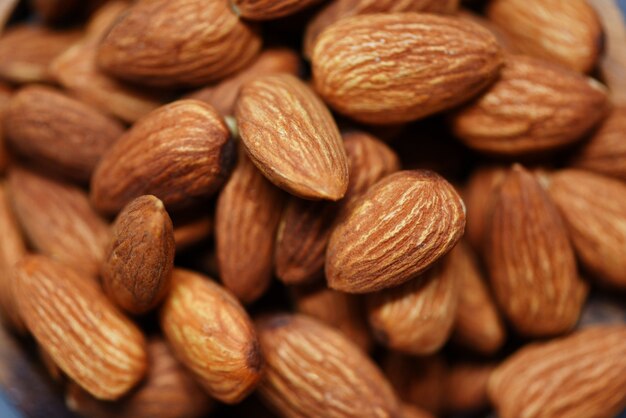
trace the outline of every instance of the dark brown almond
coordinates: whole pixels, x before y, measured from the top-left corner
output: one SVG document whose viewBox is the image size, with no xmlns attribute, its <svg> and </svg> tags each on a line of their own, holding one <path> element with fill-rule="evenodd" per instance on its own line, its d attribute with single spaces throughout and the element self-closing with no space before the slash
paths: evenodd
<svg viewBox="0 0 626 418">
<path fill-rule="evenodd" d="M 320 0 L 230 0 L 234 12 L 239 16 L 246 19 L 255 20 L 270 20 L 287 16 L 298 12 L 316 3 L 320 2 Z"/>
</svg>

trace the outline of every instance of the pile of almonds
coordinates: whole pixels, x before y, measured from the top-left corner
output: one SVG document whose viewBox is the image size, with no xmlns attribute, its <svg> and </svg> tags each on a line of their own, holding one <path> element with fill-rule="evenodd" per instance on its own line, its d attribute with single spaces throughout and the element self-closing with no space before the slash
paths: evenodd
<svg viewBox="0 0 626 418">
<path fill-rule="evenodd" d="M 425 418 L 439 416 L 485 416 L 492 411 L 500 418 L 613 418 L 626 406 L 626 64 L 613 54 L 616 27 L 606 27 L 599 16 L 615 15 L 613 1 L 559 0 L 24 0 L 5 0 L 0 5 L 0 307 L 5 326 L 25 345 L 36 344 L 38 356 L 70 410 L 89 418 L 281 417 L 286 418 Z"/>
</svg>

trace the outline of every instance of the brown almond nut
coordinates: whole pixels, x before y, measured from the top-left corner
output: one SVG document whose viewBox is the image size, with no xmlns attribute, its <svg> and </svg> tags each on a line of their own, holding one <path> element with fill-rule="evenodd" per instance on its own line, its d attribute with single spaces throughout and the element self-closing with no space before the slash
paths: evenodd
<svg viewBox="0 0 626 418">
<path fill-rule="evenodd" d="M 589 6 L 585 0 L 571 0 L 567 1 L 559 0 L 494 0 L 489 3 L 486 12 L 489 18 L 508 33 L 516 48 L 519 52 L 556 62 L 580 72 L 588 72 L 594 68 L 602 49 L 602 27 L 594 10 Z"/>
<path fill-rule="evenodd" d="M 316 418 L 322 416 L 330 418 L 373 417 L 380 418 L 397 416 L 399 407 L 392 388 L 376 365 L 364 353 L 342 334 L 329 326 L 307 316 L 288 314 L 275 314 L 256 321 L 262 348 L 267 364 L 266 373 L 259 388 L 259 395 L 284 418 Z"/>
<path fill-rule="evenodd" d="M 529 336 L 548 336 L 566 332 L 574 326 L 578 318 L 587 293 L 587 287 L 580 279 L 577 272 L 575 256 L 569 240 L 568 233 L 555 205 L 534 176 L 523 167 L 515 164 L 503 181 L 493 207 L 490 226 L 486 239 L 486 260 L 491 284 L 500 308 L 519 333 Z"/>
<path fill-rule="evenodd" d="M 330 112 L 319 98 L 300 80 L 290 74 L 278 74 L 261 77 L 249 82 L 242 87 L 236 106 L 235 113 L 242 142 L 252 161 L 267 178 L 279 187 L 297 196 L 308 199 L 318 199 L 337 200 L 343 197 L 348 185 L 348 163 L 341 136 Z"/>
<path fill-rule="evenodd" d="M 311 58 L 315 42 L 319 35 L 324 29 L 337 21 L 351 16 L 378 13 L 415 12 L 440 13 L 450 14 L 455 12 L 459 5 L 459 0 L 348 0 L 336 0 L 328 3 L 308 24 L 304 36 L 304 57 Z"/>
<path fill-rule="evenodd" d="M 387 124 L 408 122 L 452 108 L 468 100 L 495 81 L 503 62 L 501 50 L 494 36 L 487 30 L 475 24 L 462 19 L 419 13 L 393 13 L 357 16 L 341 20 L 330 26 L 319 35 L 313 51 L 312 62 L 315 87 L 321 96 L 337 111 L 361 122 L 373 124 Z"/>
<path fill-rule="evenodd" d="M 479 98 L 454 114 L 451 119 L 452 128 L 456 136 L 470 148 L 491 154 L 510 155 L 518 155 L 548 151 L 571 144 L 579 140 L 606 116 L 610 107 L 606 89 L 594 80 L 563 67 L 534 58 L 519 56 L 508 56 L 500 78 Z"/>
<path fill-rule="evenodd" d="M 5 31 L 0 38 L 0 78 L 16 83 L 43 82 L 52 81 L 48 71 L 50 63 L 60 54 L 80 38 L 81 32 L 74 30 L 55 30 L 33 25 L 16 25 Z"/>
<path fill-rule="evenodd" d="M 626 196 L 626 184 L 618 180 L 581 170 L 565 169 L 554 173 L 549 179 L 549 192 L 564 219 L 568 229 L 570 238 L 578 257 L 585 268 L 607 284 L 626 289 L 626 202 L 623 197 Z"/>
<path fill-rule="evenodd" d="M 446 395 L 445 408 L 447 411 L 454 412 L 483 411 L 489 407 L 489 401 L 487 393 L 487 387 L 489 379 L 495 367 L 493 364 L 488 364 L 464 362 L 452 365 L 448 368 L 445 379 L 445 391 Z"/>
<path fill-rule="evenodd" d="M 489 395 L 501 418 L 515 418 L 523 416 L 529 418 L 549 417 L 570 418 L 586 417 L 609 418 L 617 416 L 626 406 L 626 327 L 622 324 L 611 326 L 598 326 L 575 332 L 570 336 L 543 343 L 537 343 L 526 346 L 509 358 L 494 371 L 489 381 Z"/>
<path fill-rule="evenodd" d="M 483 27 L 488 30 L 494 35 L 502 49 L 509 53 L 517 53 L 514 43 L 507 32 L 482 15 L 473 12 L 468 9 L 460 9 L 456 15 L 457 17 L 468 20 Z"/>
<path fill-rule="evenodd" d="M 176 250 L 176 253 L 184 251 L 208 238 L 213 233 L 213 218 L 209 215 L 203 215 L 199 217 L 180 221 L 174 221 L 174 238 Z"/>
<path fill-rule="evenodd" d="M 212 406 L 212 401 L 186 370 L 176 360 L 165 342 L 159 339 L 153 339 L 148 344 L 148 353 L 150 361 L 148 372 L 143 382 L 137 388 L 122 399 L 114 403 L 99 401 L 83 390 L 77 385 L 70 383 L 66 391 L 66 403 L 69 409 L 82 416 L 93 418 L 201 418 L 208 414 Z"/>
<path fill-rule="evenodd" d="M 228 176 L 234 155 L 230 133 L 223 119 L 210 105 L 195 100 L 179 100 L 161 107 L 141 119 L 114 144 L 101 160 L 92 178 L 91 187 L 91 202 L 99 211 L 115 214 L 133 199 L 142 195 L 151 194 L 161 199 L 168 209 L 189 205 L 198 199 L 214 194 Z"/>
<path fill-rule="evenodd" d="M 261 47 L 261 38 L 252 27 L 239 20 L 230 8 L 228 0 L 139 0 L 111 28 L 100 44 L 97 59 L 98 65 L 108 73 L 127 80 L 150 85 L 173 86 L 194 86 L 222 79 L 246 67 L 258 53 Z"/>
<path fill-rule="evenodd" d="M 174 234 L 172 222 L 161 201 L 154 196 L 148 195 L 134 199 L 121 211 L 112 227 L 112 238 L 101 269 L 102 286 L 110 299 L 123 309 L 134 314 L 143 314 L 154 308 L 164 297 L 169 289 L 174 260 L 175 248 Z"/>
<path fill-rule="evenodd" d="M 233 114 L 237 97 L 242 86 L 247 83 L 258 77 L 270 74 L 281 73 L 287 73 L 297 76 L 299 72 L 300 66 L 299 57 L 293 50 L 285 48 L 268 48 L 261 52 L 258 58 L 248 67 L 230 77 L 223 80 L 219 83 L 202 88 L 185 97 L 198 100 L 211 104 L 224 116 Z"/>
<path fill-rule="evenodd" d="M 459 286 L 457 272 L 452 269 L 449 255 L 439 263 L 431 268 L 422 275 L 399 286 L 368 294 L 365 300 L 370 325 L 377 340 L 391 349 L 416 355 L 424 355 L 431 354 L 439 350 L 445 343 L 452 332 L 459 296 Z"/>
<path fill-rule="evenodd" d="M 193 373 L 196 379 L 212 397 L 226 403 L 237 403 L 255 389 L 260 379 L 264 364 L 254 326 L 244 309 L 232 294 L 208 278 L 193 272 L 174 268 L 172 279 L 172 288 L 162 307 L 160 315 L 161 327 L 168 342 L 178 360 Z"/>
<path fill-rule="evenodd" d="M 216 241 L 216 252 L 221 281 L 237 298 L 246 303 L 252 302 L 264 294 L 271 282 L 273 269 L 273 259 L 275 238 L 284 198 L 282 191 L 267 180 L 248 158 L 244 152 L 240 152 L 238 164 L 226 185 L 221 191 L 217 201 L 215 217 L 216 227 L 215 235 Z"/>
<path fill-rule="evenodd" d="M 95 278 L 98 272 L 110 238 L 110 229 L 103 219 L 93 210 L 84 191 L 73 186 L 50 179 L 18 167 L 12 167 L 9 173 L 10 198 L 15 212 L 29 242 L 39 252 L 62 262 Z"/>
<path fill-rule="evenodd" d="M 333 231 L 327 250 L 325 270 L 330 288 L 351 293 L 366 293 L 400 285 L 416 277 L 453 248 L 464 232 L 465 212 L 463 202 L 451 185 L 437 174 L 424 170 L 402 171 L 389 175 L 374 185 L 352 205 L 349 212 Z"/>
<path fill-rule="evenodd" d="M 106 0 L 104 4 L 97 8 L 89 18 L 86 24 L 86 37 L 99 41 L 103 38 L 116 21 L 121 17 L 122 13 L 126 12 L 131 4 L 130 0 Z M 96 0 L 97 3 L 100 0 Z"/>
<path fill-rule="evenodd" d="M 26 256 L 16 267 L 15 292 L 20 311 L 30 331 L 37 341 L 63 371 L 78 384 L 98 399 L 109 400 L 117 399 L 126 393 L 141 380 L 146 371 L 148 363 L 144 337 L 141 332 L 132 322 L 117 311 L 101 292 L 96 283 L 70 267 L 44 256 Z"/>
<path fill-rule="evenodd" d="M 64 175 L 82 182 L 88 182 L 95 167 L 102 156 L 123 133 L 124 128 L 118 121 L 107 116 L 95 109 L 52 88 L 40 86 L 28 86 L 14 94 L 5 115 L 5 131 L 8 142 L 16 152 L 33 161 L 51 168 Z"/>
<path fill-rule="evenodd" d="M 279 18 L 294 14 L 316 3 L 320 2 L 320 0 L 230 0 L 231 5 L 236 15 L 245 19 L 254 20 L 270 20 Z"/>
</svg>

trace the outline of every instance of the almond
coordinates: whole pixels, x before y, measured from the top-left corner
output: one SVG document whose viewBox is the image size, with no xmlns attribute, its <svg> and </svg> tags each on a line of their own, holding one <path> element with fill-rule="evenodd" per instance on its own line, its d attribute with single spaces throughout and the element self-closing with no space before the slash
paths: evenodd
<svg viewBox="0 0 626 418">
<path fill-rule="evenodd" d="M 144 338 L 140 330 L 129 320 L 117 311 L 100 291 L 96 283 L 73 269 L 44 256 L 27 256 L 17 265 L 15 292 L 20 311 L 30 331 L 38 342 L 60 368 L 78 384 L 98 399 L 109 400 L 117 399 L 126 393 L 141 380 L 147 368 L 147 357 Z"/>
<path fill-rule="evenodd" d="M 566 228 L 554 204 L 533 175 L 520 165 L 514 165 L 502 183 L 494 204 L 486 244 L 486 258 L 491 284 L 501 309 L 519 333 L 529 336 L 548 336 L 566 332 L 575 325 L 587 293 L 587 287 L 578 276 L 575 259 Z"/>
<path fill-rule="evenodd" d="M 288 314 L 276 314 L 261 318 L 257 323 L 261 345 L 267 364 L 266 374 L 259 388 L 259 395 L 284 418 L 315 418 L 323 416 L 328 418 L 371 417 L 396 417 L 398 413 L 398 405 L 391 387 L 378 368 L 367 356 L 342 334 L 321 322 L 305 316 Z"/>
<path fill-rule="evenodd" d="M 289 74 L 277 74 L 258 78 L 244 85 L 241 90 L 235 111 L 241 139 L 252 161 L 268 179 L 278 186 L 295 195 L 303 198 L 337 200 L 345 194 L 348 183 L 348 163 L 339 131 L 328 109 L 302 81 Z"/>
<path fill-rule="evenodd" d="M 445 410 L 452 412 L 483 411 L 488 408 L 490 404 L 487 393 L 487 387 L 489 379 L 495 367 L 493 364 L 487 364 L 467 362 L 463 362 L 451 366 L 448 368 L 445 379 L 445 391 L 446 395 Z"/>
<path fill-rule="evenodd" d="M 210 236 L 213 231 L 213 218 L 209 215 L 203 215 L 198 217 L 176 222 L 174 224 L 174 239 L 177 253 L 187 250 L 187 249 L 196 245 Z"/>
<path fill-rule="evenodd" d="M 287 16 L 298 12 L 320 1 L 321 0 L 230 0 L 234 12 L 239 16 L 246 19 L 255 20 L 270 20 Z"/>
<path fill-rule="evenodd" d="M 548 151 L 571 144 L 579 140 L 604 118 L 608 111 L 609 105 L 606 89 L 594 80 L 570 70 L 538 59 L 521 56 L 509 56 L 499 79 L 478 99 L 454 114 L 451 121 L 454 134 L 471 148 L 487 153 L 507 155 L 516 155 Z"/>
<path fill-rule="evenodd" d="M 579 331 L 567 337 L 547 342 L 528 345 L 509 358 L 495 370 L 489 381 L 489 395 L 501 418 L 515 418 L 523 416 L 529 418 L 548 417 L 571 418 L 586 417 L 609 418 L 617 416 L 626 406 L 626 327 L 621 324 L 613 326 L 598 326 Z"/>
<path fill-rule="evenodd" d="M 465 212 L 463 203 L 453 187 L 437 174 L 423 170 L 402 171 L 389 175 L 377 183 L 355 202 L 346 216 L 333 232 L 328 245 L 325 270 L 329 286 L 335 289 L 352 293 L 365 293 L 396 286 L 415 278 L 451 249 L 463 234 L 465 222 Z"/>
<path fill-rule="evenodd" d="M 517 53 L 514 43 L 507 32 L 482 15 L 473 12 L 467 9 L 462 9 L 456 14 L 459 18 L 468 20 L 483 27 L 488 30 L 494 35 L 502 49 L 509 53 Z"/>
<path fill-rule="evenodd" d="M 86 36 L 97 41 L 104 37 L 113 24 L 120 18 L 122 14 L 128 10 L 131 2 L 128 0 L 106 0 L 101 6 L 97 8 L 89 18 L 86 25 Z M 96 0 L 96 4 L 102 1 Z"/>
<path fill-rule="evenodd" d="M 173 273 L 171 290 L 161 310 L 161 327 L 167 340 L 175 355 L 194 375 L 197 380 L 211 396 L 225 403 L 236 403 L 249 394 L 256 386 L 260 379 L 264 361 L 260 351 L 258 339 L 253 325 L 246 312 L 233 295 L 206 277 L 190 271 L 175 269 Z"/>
<path fill-rule="evenodd" d="M 0 175 L 4 174 L 9 164 L 10 157 L 6 145 L 6 141 L 4 131 L 4 116 L 9 105 L 12 94 L 13 94 L 11 88 L 3 83 L 0 83 Z"/>
<path fill-rule="evenodd" d="M 335 110 L 361 122 L 373 124 L 386 124 L 408 122 L 454 107 L 473 97 L 495 80 L 503 63 L 501 51 L 495 38 L 486 29 L 462 19 L 417 13 L 393 13 L 357 16 L 344 19 L 330 26 L 319 35 L 313 51 L 312 62 L 315 87 L 320 94 Z"/>
<path fill-rule="evenodd" d="M 169 209 L 188 205 L 198 199 L 212 194 L 222 185 L 229 173 L 233 157 L 233 146 L 226 123 L 211 106 L 201 102 L 190 100 L 180 100 L 161 107 L 141 119 L 115 143 L 103 157 L 93 175 L 91 185 L 91 201 L 98 210 L 109 213 L 116 213 L 133 199 L 142 195 L 151 194 L 161 199 Z"/>
<path fill-rule="evenodd" d="M 176 86 L 195 86 L 221 79 L 243 69 L 254 59 L 261 47 L 261 39 L 254 29 L 241 21 L 230 9 L 228 0 L 141 0 L 133 5 L 112 27 L 100 44 L 97 60 L 99 66 L 111 74 L 127 80 L 149 85 Z"/>
<path fill-rule="evenodd" d="M 421 409 L 409 404 L 401 404 L 401 412 L 400 416 L 403 418 L 435 418 L 431 414 Z"/>
</svg>

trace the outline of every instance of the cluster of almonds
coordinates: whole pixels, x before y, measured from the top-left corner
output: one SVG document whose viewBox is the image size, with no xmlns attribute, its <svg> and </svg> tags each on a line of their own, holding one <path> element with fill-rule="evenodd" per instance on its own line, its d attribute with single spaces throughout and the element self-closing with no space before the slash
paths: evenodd
<svg viewBox="0 0 626 418">
<path fill-rule="evenodd" d="M 308 418 L 420 418 L 495 410 L 500 418 L 612 418 L 626 407 L 626 325 L 581 321 L 591 287 L 621 292 L 626 286 L 626 107 L 620 107 L 621 90 L 611 82 L 624 67 L 601 75 L 613 91 L 586 75 L 606 59 L 601 47 L 604 32 L 597 14 L 585 0 L 492 0 L 484 2 L 451 0 L 33 0 L 0 4 L 0 27 L 13 16 L 0 38 L 0 172 L 0 311 L 13 332 L 36 340 L 42 360 L 66 396 L 68 406 L 83 417 L 182 418 L 213 416 Z"/>
</svg>

